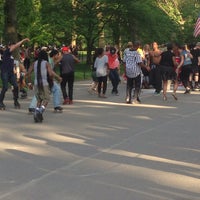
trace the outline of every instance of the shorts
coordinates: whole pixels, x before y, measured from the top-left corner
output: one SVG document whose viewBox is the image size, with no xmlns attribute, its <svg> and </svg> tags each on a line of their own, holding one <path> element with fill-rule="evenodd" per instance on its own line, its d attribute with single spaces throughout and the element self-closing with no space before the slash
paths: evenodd
<svg viewBox="0 0 200 200">
<path fill-rule="evenodd" d="M 35 90 L 35 95 L 37 99 L 37 101 L 41 101 L 39 102 L 44 101 L 49 102 L 50 98 L 50 93 L 49 86 L 43 86 L 43 90 L 37 88 L 39 87 L 35 86 L 34 89 L 35 87 L 34 92 Z"/>
</svg>

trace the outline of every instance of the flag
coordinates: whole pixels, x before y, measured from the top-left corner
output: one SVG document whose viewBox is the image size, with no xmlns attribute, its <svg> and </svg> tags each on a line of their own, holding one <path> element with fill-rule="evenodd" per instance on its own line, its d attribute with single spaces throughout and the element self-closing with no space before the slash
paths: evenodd
<svg viewBox="0 0 200 200">
<path fill-rule="evenodd" d="M 194 37 L 198 37 L 196 36 L 200 35 L 200 15 L 199 15 L 195 25 L 194 34 L 193 33 Z"/>
</svg>

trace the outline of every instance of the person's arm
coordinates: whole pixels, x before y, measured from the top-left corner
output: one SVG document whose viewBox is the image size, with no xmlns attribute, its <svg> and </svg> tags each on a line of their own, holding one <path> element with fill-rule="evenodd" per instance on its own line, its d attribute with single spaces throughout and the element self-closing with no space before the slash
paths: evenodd
<svg viewBox="0 0 200 200">
<path fill-rule="evenodd" d="M 29 89 L 31 89 L 32 91 L 33 88 L 31 80 L 31 75 L 34 68 L 34 64 L 32 64 L 29 68 L 27 73 L 25 74 L 28 80 L 28 85 Z"/>
<path fill-rule="evenodd" d="M 25 42 L 29 42 L 31 40 L 28 38 L 26 38 L 18 42 L 17 43 L 10 46 L 10 52 L 14 51 L 14 50 L 20 46 Z"/>
<path fill-rule="evenodd" d="M 184 55 L 181 55 L 181 61 L 177 67 L 178 70 L 183 64 L 184 62 Z"/>
<path fill-rule="evenodd" d="M 149 70 L 150 72 L 150 67 L 145 65 L 143 62 L 137 64 L 142 68 L 146 68 L 148 72 Z"/>
<path fill-rule="evenodd" d="M 74 60 L 76 61 L 74 62 L 80 63 L 80 61 L 76 56 L 72 55 Z"/>
</svg>

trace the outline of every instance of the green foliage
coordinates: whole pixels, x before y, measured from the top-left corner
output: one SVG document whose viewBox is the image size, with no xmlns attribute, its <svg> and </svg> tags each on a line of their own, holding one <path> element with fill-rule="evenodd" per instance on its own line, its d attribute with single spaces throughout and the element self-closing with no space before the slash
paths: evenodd
<svg viewBox="0 0 200 200">
<path fill-rule="evenodd" d="M 86 48 L 88 53 L 87 62 L 91 61 L 91 53 L 94 47 L 98 46 L 102 46 L 107 43 L 120 45 L 122 42 L 122 46 L 130 40 L 139 40 L 143 43 L 149 43 L 155 40 L 160 43 L 164 43 L 170 40 L 177 40 L 182 42 L 194 40 L 193 33 L 194 27 L 200 8 L 200 4 L 199 0 L 190 0 L 190 2 L 183 0 L 125 0 L 101 0 L 97 1 L 93 0 L 16 0 L 17 9 L 18 35 L 21 37 L 30 37 L 33 45 L 37 44 L 42 45 L 53 44 L 60 45 L 64 43 L 68 45 L 71 44 L 72 37 L 76 38 L 78 46 Z M 4 3 L 8 0 L 0 0 L 0 38 L 6 38 L 3 34 L 5 17 L 3 13 Z"/>
</svg>

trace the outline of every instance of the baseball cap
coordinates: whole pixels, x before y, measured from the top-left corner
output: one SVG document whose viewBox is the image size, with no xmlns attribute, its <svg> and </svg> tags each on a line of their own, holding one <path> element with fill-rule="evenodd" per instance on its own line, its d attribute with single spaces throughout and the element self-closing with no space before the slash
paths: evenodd
<svg viewBox="0 0 200 200">
<path fill-rule="evenodd" d="M 69 51 L 69 48 L 67 46 L 63 46 L 65 47 L 62 47 L 62 51 Z"/>
</svg>

